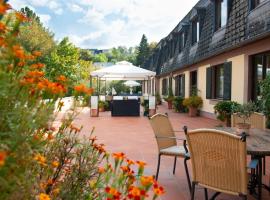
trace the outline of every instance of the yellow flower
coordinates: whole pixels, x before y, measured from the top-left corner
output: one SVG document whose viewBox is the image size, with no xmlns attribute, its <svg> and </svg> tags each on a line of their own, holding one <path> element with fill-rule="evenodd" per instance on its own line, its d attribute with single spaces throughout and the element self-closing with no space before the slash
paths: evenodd
<svg viewBox="0 0 270 200">
<path fill-rule="evenodd" d="M 54 196 L 55 194 L 55 196 L 59 194 L 60 190 L 59 188 L 55 188 L 52 192 Z"/>
<path fill-rule="evenodd" d="M 41 165 L 46 165 L 46 158 L 43 156 L 39 154 L 36 154 L 34 158 L 34 160 L 35 160 Z"/>
<path fill-rule="evenodd" d="M 59 162 L 55 161 L 53 161 L 52 164 L 53 167 L 56 168 L 59 166 Z"/>
<path fill-rule="evenodd" d="M 50 198 L 47 194 L 43 193 L 42 192 L 39 196 L 39 200 L 50 200 Z"/>
</svg>

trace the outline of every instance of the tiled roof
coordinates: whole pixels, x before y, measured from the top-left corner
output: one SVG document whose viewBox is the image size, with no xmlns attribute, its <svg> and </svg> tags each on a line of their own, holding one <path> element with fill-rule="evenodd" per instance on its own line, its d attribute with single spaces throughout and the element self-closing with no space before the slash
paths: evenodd
<svg viewBox="0 0 270 200">
<path fill-rule="evenodd" d="M 200 0 L 194 7 L 179 23 L 166 38 L 164 38 L 159 42 L 155 51 L 144 64 L 145 68 L 155 71 L 159 74 L 169 73 L 170 72 L 194 64 L 210 57 L 227 51 L 245 44 L 256 40 L 261 37 L 270 37 L 270 0 L 267 0 L 253 10 L 249 12 L 249 0 L 229 0 L 231 3 L 228 21 L 226 26 L 216 31 L 214 27 L 215 19 L 215 0 Z M 191 22 L 194 17 L 198 17 L 201 25 L 201 33 L 199 42 L 192 46 L 192 29 Z M 180 53 L 178 52 L 180 34 L 182 30 L 186 30 L 186 38 L 185 48 Z"/>
</svg>

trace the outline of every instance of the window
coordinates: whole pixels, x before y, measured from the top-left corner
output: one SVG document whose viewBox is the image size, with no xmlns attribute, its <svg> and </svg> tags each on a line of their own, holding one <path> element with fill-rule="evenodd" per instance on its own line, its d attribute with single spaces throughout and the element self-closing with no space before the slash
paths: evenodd
<svg viewBox="0 0 270 200">
<path fill-rule="evenodd" d="M 197 19 L 193 21 L 192 24 L 192 44 L 194 44 L 198 42 L 200 37 L 200 24 L 198 20 L 199 19 Z"/>
<path fill-rule="evenodd" d="M 231 62 L 227 62 L 223 64 L 221 64 L 207 68 L 206 75 L 206 98 L 209 99 L 217 99 L 230 100 L 231 98 L 231 70 L 232 66 Z"/>
<path fill-rule="evenodd" d="M 226 25 L 227 24 L 228 16 L 228 0 L 218 0 L 216 1 L 215 12 L 215 22 L 216 22 L 215 26 L 216 30 L 217 30 L 222 27 Z"/>
<path fill-rule="evenodd" d="M 185 97 L 185 76 L 186 75 L 182 74 L 175 77 L 175 96 L 178 96 Z"/>
<path fill-rule="evenodd" d="M 215 98 L 220 99 L 222 99 L 224 94 L 224 66 L 223 64 L 221 65 L 215 66 L 215 86 L 216 84 L 215 93 Z"/>
<path fill-rule="evenodd" d="M 169 79 L 165 78 L 162 80 L 162 95 L 167 95 L 168 93 L 168 80 Z"/>
<path fill-rule="evenodd" d="M 190 95 L 197 95 L 197 71 L 193 71 L 191 72 L 190 73 Z"/>
<path fill-rule="evenodd" d="M 251 99 L 253 100 L 257 100 L 260 95 L 260 90 L 259 86 L 260 82 L 270 75 L 270 52 L 262 54 L 253 56 L 252 59 L 252 68 L 253 72 L 252 83 Z"/>
<path fill-rule="evenodd" d="M 250 10 L 251 10 L 255 9 L 258 5 L 265 1 L 266 0 L 250 0 Z"/>
<path fill-rule="evenodd" d="M 181 49 L 183 50 L 185 46 L 185 34 L 183 31 L 181 34 Z"/>
</svg>

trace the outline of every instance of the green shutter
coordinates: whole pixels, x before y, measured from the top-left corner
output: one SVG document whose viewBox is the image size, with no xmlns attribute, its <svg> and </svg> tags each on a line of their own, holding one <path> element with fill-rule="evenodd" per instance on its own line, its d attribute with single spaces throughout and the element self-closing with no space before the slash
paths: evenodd
<svg viewBox="0 0 270 200">
<path fill-rule="evenodd" d="M 223 99 L 226 100 L 231 100 L 231 87 L 232 71 L 232 62 L 227 62 L 225 63 L 224 64 L 224 90 Z"/>
<path fill-rule="evenodd" d="M 182 83 L 181 88 L 182 86 L 182 93 L 181 91 L 182 95 L 183 99 L 185 96 L 185 74 L 183 74 L 182 77 Z"/>
<path fill-rule="evenodd" d="M 213 69 L 212 67 L 208 67 L 206 70 L 206 99 L 212 99 L 212 73 Z"/>
</svg>

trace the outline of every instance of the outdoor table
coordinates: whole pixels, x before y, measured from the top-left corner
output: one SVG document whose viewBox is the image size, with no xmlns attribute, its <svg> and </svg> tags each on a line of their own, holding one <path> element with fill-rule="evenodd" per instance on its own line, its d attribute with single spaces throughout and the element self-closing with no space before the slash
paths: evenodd
<svg viewBox="0 0 270 200">
<path fill-rule="evenodd" d="M 263 187 L 262 180 L 262 159 L 266 156 L 270 156 L 270 132 L 269 130 L 255 129 L 250 129 L 248 136 L 246 138 L 247 150 L 247 154 L 252 156 L 251 157 L 258 160 L 259 161 L 258 172 L 258 183 L 257 181 L 258 187 L 258 199 L 261 199 L 262 185 Z M 229 127 L 218 127 L 217 129 L 225 131 L 231 133 L 235 134 L 239 134 L 236 129 L 237 128 Z M 269 187 L 266 186 L 266 188 L 269 192 Z"/>
</svg>

